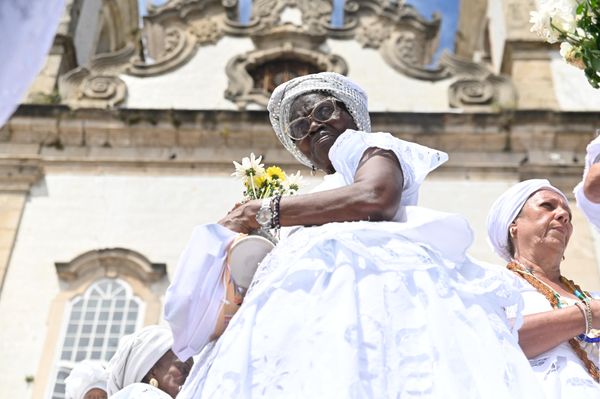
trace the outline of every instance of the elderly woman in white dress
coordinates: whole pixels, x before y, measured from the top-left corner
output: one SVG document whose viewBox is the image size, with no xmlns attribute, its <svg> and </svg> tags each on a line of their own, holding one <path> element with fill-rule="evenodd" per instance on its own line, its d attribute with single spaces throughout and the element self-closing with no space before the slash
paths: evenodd
<svg viewBox="0 0 600 399">
<path fill-rule="evenodd" d="M 86 360 L 76 364 L 69 375 L 65 380 L 65 399 L 107 399 L 107 374 L 105 369 L 100 363 L 88 360 Z"/>
<path fill-rule="evenodd" d="M 600 329 L 600 301 L 595 300 L 577 284 L 563 276 L 561 272 L 561 262 L 572 232 L 571 213 L 567 199 L 562 192 L 543 179 L 533 179 L 516 184 L 499 197 L 493 205 L 488 216 L 488 237 L 495 251 L 508 262 L 507 266 L 521 283 L 521 294 L 525 304 L 523 323 L 519 330 L 519 343 L 544 387 L 548 398 L 600 398 L 598 344 L 600 337 L 596 329 Z"/>
<path fill-rule="evenodd" d="M 589 221 L 600 231 L 600 135 L 587 145 L 587 152 L 585 160 L 585 167 L 582 181 L 575 187 L 574 192 L 577 204 Z"/>
<path fill-rule="evenodd" d="M 107 390 L 110 398 L 146 398 L 167 399 L 176 397 L 185 381 L 193 364 L 193 360 L 181 361 L 176 357 L 171 349 L 173 342 L 172 334 L 169 328 L 165 326 L 152 325 L 143 328 L 133 334 L 123 337 L 115 354 L 107 366 L 108 377 Z"/>
<path fill-rule="evenodd" d="M 298 77 L 276 88 L 267 107 L 276 136 L 299 161 L 328 174 L 313 193 L 246 202 L 235 207 L 218 225 L 196 230 L 179 263 L 172 286 L 167 292 L 165 314 L 175 334 L 175 353 L 198 354 L 215 323 L 205 305 L 216 303 L 212 294 L 218 289 L 207 283 L 219 268 L 203 268 L 213 259 L 222 260 L 223 251 L 236 233 L 248 233 L 260 227 L 298 226 L 295 232 L 284 238 L 262 262 L 241 307 L 221 337 L 195 366 L 180 394 L 180 398 L 270 398 L 291 397 L 314 398 L 407 398 L 411 397 L 450 398 L 537 398 L 536 382 L 508 324 L 502 306 L 512 306 L 517 301 L 502 274 L 474 263 L 465 253 L 472 241 L 472 232 L 463 217 L 416 207 L 419 187 L 427 174 L 448 159 L 445 153 L 398 139 L 387 133 L 371 133 L 366 93 L 352 81 L 333 72 Z"/>
</svg>

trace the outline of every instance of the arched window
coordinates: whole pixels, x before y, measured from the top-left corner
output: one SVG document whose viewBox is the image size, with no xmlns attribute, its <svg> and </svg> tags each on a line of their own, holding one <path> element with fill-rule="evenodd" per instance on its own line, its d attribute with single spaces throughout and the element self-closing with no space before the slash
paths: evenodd
<svg viewBox="0 0 600 399">
<path fill-rule="evenodd" d="M 126 283 L 118 279 L 104 278 L 91 285 L 84 294 L 73 298 L 66 308 L 64 320 L 66 320 L 62 335 L 62 348 L 58 351 L 59 357 L 56 366 L 56 371 L 52 399 L 63 399 L 65 392 L 64 380 L 69 374 L 75 363 L 88 359 L 104 362 L 108 362 L 116 350 L 120 338 L 124 335 L 132 333 L 141 326 L 143 319 L 143 302 L 133 295 L 131 287 Z"/>
<path fill-rule="evenodd" d="M 168 284 L 166 277 L 166 263 L 153 263 L 141 254 L 131 250 L 122 248 L 109 248 L 85 252 L 68 262 L 56 262 L 55 266 L 58 277 L 61 283 L 59 292 L 49 308 L 49 319 L 47 335 L 35 380 L 32 397 L 36 398 L 59 399 L 65 396 L 64 380 L 69 374 L 75 363 L 88 359 L 107 363 L 114 353 L 122 336 L 133 332 L 144 325 L 155 324 L 159 321 L 162 307 L 159 294 L 165 291 Z"/>
<path fill-rule="evenodd" d="M 277 59 L 257 66 L 248 70 L 253 80 L 255 89 L 262 90 L 269 94 L 280 84 L 299 76 L 314 73 L 321 72 L 316 66 L 308 62 L 292 59 Z"/>
</svg>

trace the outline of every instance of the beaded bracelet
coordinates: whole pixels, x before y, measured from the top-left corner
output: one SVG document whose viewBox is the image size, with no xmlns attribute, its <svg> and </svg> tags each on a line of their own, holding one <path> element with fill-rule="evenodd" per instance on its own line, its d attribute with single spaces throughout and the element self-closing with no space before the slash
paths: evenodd
<svg viewBox="0 0 600 399">
<path fill-rule="evenodd" d="M 278 194 L 273 197 L 272 198 L 271 207 L 272 213 L 273 215 L 271 228 L 276 229 L 274 230 L 279 230 L 281 226 L 280 223 L 280 206 L 281 194 Z"/>
</svg>

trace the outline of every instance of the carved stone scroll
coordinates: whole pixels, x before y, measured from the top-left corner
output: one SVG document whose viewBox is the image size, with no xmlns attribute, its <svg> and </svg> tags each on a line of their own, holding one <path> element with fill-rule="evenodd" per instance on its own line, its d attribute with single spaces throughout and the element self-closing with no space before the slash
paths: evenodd
<svg viewBox="0 0 600 399">
<path fill-rule="evenodd" d="M 83 67 L 78 67 L 63 76 L 59 82 L 59 92 L 64 102 L 74 108 L 105 108 L 112 107 L 124 101 L 126 97 L 127 89 L 125 83 L 117 76 L 91 74 L 89 70 Z"/>
</svg>

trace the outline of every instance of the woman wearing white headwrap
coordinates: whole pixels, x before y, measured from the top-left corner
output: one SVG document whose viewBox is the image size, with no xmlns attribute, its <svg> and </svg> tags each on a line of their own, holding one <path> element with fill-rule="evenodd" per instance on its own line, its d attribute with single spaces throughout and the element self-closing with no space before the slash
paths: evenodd
<svg viewBox="0 0 600 399">
<path fill-rule="evenodd" d="M 65 380 L 65 399 L 107 399 L 107 374 L 105 368 L 100 364 L 89 360 L 85 360 L 75 365 L 68 377 Z"/>
<path fill-rule="evenodd" d="M 561 275 L 560 265 L 572 232 L 571 213 L 567 200 L 562 192 L 543 179 L 533 179 L 516 184 L 500 196 L 493 205 L 488 216 L 488 238 L 496 253 L 508 262 L 507 268 L 513 271 L 521 283 L 521 294 L 525 304 L 523 322 L 519 330 L 519 343 L 544 387 L 548 398 L 600 398 L 598 334 L 600 327 L 600 301 L 595 300 L 577 285 Z"/>
<path fill-rule="evenodd" d="M 170 329 L 164 326 L 152 325 L 143 328 L 137 332 L 123 337 L 116 352 L 107 366 L 108 377 L 107 390 L 110 398 L 175 398 L 188 375 L 193 362 L 191 358 L 185 362 L 180 361 L 174 354 L 171 349 L 173 341 Z"/>
<path fill-rule="evenodd" d="M 585 160 L 585 167 L 582 181 L 575 187 L 574 192 L 578 206 L 591 223 L 600 231 L 600 135 L 587 145 L 587 152 Z"/>
<path fill-rule="evenodd" d="M 275 89 L 268 107 L 273 128 L 285 147 L 302 163 L 324 170 L 328 174 L 314 193 L 240 204 L 219 222 L 236 233 L 258 229 L 257 212 L 262 225 L 300 226 L 282 241 L 261 263 L 242 305 L 203 362 L 197 362 L 180 394 L 180 398 L 245 398 L 256 397 L 351 398 L 423 397 L 438 398 L 536 398 L 536 384 L 527 379 L 531 370 L 507 324 L 501 304 L 508 307 L 518 299 L 495 273 L 474 263 L 464 254 L 472 240 L 472 232 L 463 217 L 416 207 L 419 186 L 429 172 L 448 159 L 445 153 L 397 139 L 387 133 L 371 133 L 366 94 L 349 79 L 330 72 L 296 78 Z M 178 303 L 167 300 L 167 308 L 174 309 Z M 203 246 L 203 242 L 191 242 L 189 248 Z"/>
</svg>

